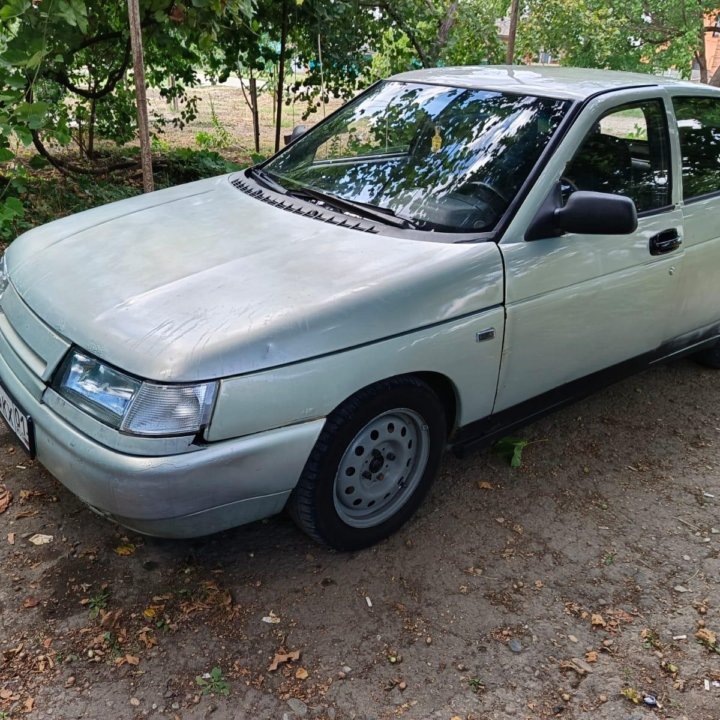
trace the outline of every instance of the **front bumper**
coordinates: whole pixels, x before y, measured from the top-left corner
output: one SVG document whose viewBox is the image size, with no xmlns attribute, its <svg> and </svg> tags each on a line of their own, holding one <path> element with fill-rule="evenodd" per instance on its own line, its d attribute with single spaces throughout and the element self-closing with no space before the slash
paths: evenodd
<svg viewBox="0 0 720 720">
<path fill-rule="evenodd" d="M 129 528 L 146 534 L 167 537 L 191 537 L 204 535 L 269 516 L 282 510 L 324 425 L 324 418 L 240 438 L 207 444 L 185 453 L 156 457 L 128 455 L 101 445 L 69 424 L 27 389 L 10 368 L 4 357 L 0 356 L 0 379 L 21 406 L 33 418 L 38 459 L 63 485 L 98 512 Z"/>
</svg>

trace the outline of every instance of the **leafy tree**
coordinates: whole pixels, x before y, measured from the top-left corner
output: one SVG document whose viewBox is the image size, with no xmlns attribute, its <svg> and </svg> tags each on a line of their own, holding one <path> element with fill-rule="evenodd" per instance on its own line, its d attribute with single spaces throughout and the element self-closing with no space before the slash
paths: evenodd
<svg viewBox="0 0 720 720">
<path fill-rule="evenodd" d="M 456 64 L 500 61 L 502 50 L 495 22 L 507 13 L 509 3 L 501 0 L 385 0 L 374 4 L 374 8 L 381 18 L 388 21 L 394 29 L 400 32 L 415 51 L 418 63 L 425 68 L 441 64 Z M 387 46 L 389 38 L 385 38 L 385 54 L 389 54 Z M 396 66 L 392 69 L 403 69 Z"/>
<path fill-rule="evenodd" d="M 137 165 L 133 156 L 119 159 L 98 157 L 95 144 L 96 133 L 121 145 L 135 136 L 134 91 L 128 75 L 130 48 L 126 2 L 103 0 L 5 0 L 0 8 L 0 162 L 13 163 L 4 173 L 5 183 L 0 185 L 0 225 L 18 217 L 23 210 L 14 195 L 24 189 L 22 165 L 14 161 L 16 145 L 34 145 L 41 157 L 63 171 L 97 174 Z M 194 114 L 193 100 L 186 95 L 187 87 L 197 82 L 197 70 L 206 52 L 211 49 L 225 22 L 232 21 L 251 12 L 251 0 L 191 0 L 182 3 L 169 0 L 142 0 L 141 7 L 149 85 L 162 88 L 162 95 L 187 99 L 180 123 Z M 74 137 L 80 152 L 80 162 L 58 155 L 55 148 L 68 145 Z M 171 75 L 178 80 L 168 88 L 167 80 Z"/>
<path fill-rule="evenodd" d="M 611 69 L 656 72 L 674 68 L 687 78 L 695 61 L 700 67 L 702 81 L 708 82 L 704 43 L 704 33 L 715 29 L 706 25 L 706 17 L 716 11 L 717 0 L 617 0 L 611 4 L 601 0 L 525 0 L 518 44 L 519 53 L 533 56 L 539 47 L 561 58 L 564 64 L 586 67 L 602 67 Z M 720 76 L 711 80 L 720 85 Z"/>
</svg>

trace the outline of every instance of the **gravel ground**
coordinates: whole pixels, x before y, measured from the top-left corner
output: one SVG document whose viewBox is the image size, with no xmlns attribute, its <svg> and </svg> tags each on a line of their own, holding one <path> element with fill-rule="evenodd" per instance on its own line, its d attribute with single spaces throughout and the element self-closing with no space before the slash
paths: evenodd
<svg viewBox="0 0 720 720">
<path fill-rule="evenodd" d="M 432 492 L 417 516 L 398 534 L 373 549 L 342 555 L 315 545 L 282 517 L 196 541 L 161 541 L 128 534 L 90 512 L 23 453 L 6 432 L 0 436 L 0 482 L 13 496 L 0 518 L 0 718 L 234 718 L 292 720 L 299 718 L 494 720 L 557 717 L 576 720 L 717 719 L 720 715 L 720 655 L 714 632 L 720 632 L 720 475 L 720 376 L 687 360 L 639 375 L 517 432 L 529 442 L 518 470 L 490 451 L 459 460 L 448 456 Z M 53 536 L 47 544 L 33 545 L 34 535 Z"/>
</svg>

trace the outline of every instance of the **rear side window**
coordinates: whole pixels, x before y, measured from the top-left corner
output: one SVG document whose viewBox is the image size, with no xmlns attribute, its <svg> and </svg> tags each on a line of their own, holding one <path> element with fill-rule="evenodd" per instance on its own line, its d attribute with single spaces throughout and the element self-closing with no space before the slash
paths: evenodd
<svg viewBox="0 0 720 720">
<path fill-rule="evenodd" d="M 678 125 L 682 162 L 683 198 L 687 200 L 713 193 L 720 192 L 720 100 L 709 97 L 674 97 L 673 102 Z"/>
</svg>

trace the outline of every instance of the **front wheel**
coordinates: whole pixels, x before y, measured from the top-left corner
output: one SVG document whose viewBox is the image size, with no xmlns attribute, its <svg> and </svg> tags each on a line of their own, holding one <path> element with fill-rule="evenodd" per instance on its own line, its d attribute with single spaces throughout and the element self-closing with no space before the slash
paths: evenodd
<svg viewBox="0 0 720 720">
<path fill-rule="evenodd" d="M 446 439 L 445 409 L 437 396 L 427 384 L 414 377 L 401 377 L 383 381 L 358 392 L 331 413 L 290 499 L 288 507 L 291 515 L 300 528 L 315 539 L 340 550 L 356 550 L 373 544 L 393 533 L 407 521 L 416 510 L 437 473 Z"/>
</svg>

